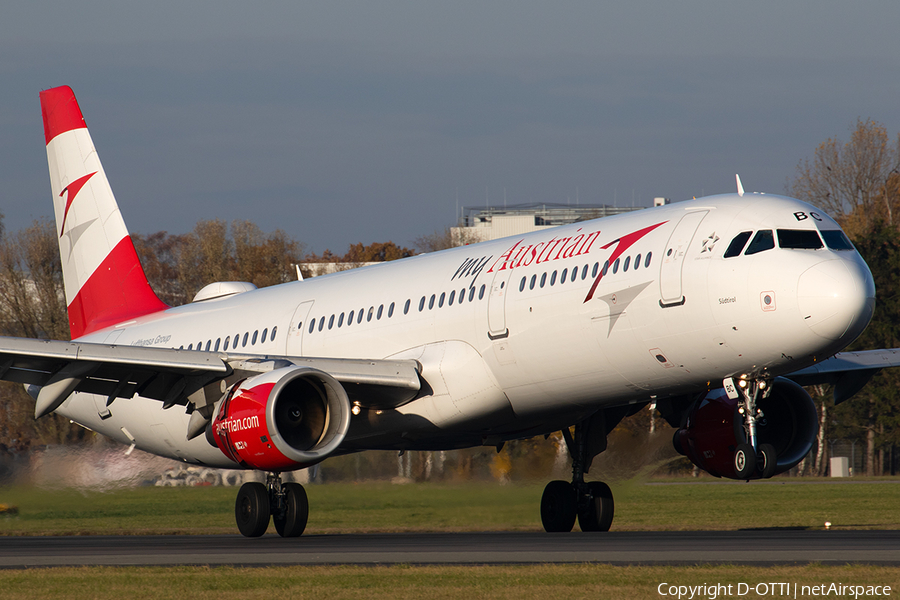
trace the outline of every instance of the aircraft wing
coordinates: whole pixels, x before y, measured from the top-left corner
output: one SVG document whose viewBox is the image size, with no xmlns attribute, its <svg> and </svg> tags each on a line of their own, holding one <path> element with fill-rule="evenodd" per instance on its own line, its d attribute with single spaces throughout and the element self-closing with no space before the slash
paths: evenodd
<svg viewBox="0 0 900 600">
<path fill-rule="evenodd" d="M 803 386 L 821 384 L 834 384 L 834 403 L 838 404 L 850 398 L 862 388 L 880 369 L 900 366 L 900 349 L 886 349 L 852 352 L 843 352 L 802 370 L 786 375 L 790 379 Z"/>
<path fill-rule="evenodd" d="M 53 412 L 74 390 L 106 396 L 108 405 L 117 398 L 132 398 L 135 394 L 163 401 L 166 407 L 191 401 L 198 407 L 214 403 L 222 396 L 222 380 L 228 386 L 240 379 L 292 364 L 314 368 L 327 372 L 344 386 L 350 400 L 367 407 L 399 406 L 413 399 L 421 389 L 420 368 L 416 361 L 280 357 L 181 350 L 151 347 L 0 337 L 0 379 L 40 387 L 36 405 L 36 417 Z"/>
</svg>

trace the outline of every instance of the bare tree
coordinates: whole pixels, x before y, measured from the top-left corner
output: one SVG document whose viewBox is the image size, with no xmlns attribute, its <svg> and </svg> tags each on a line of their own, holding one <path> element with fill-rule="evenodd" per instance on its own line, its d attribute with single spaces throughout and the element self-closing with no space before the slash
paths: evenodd
<svg viewBox="0 0 900 600">
<path fill-rule="evenodd" d="M 795 178 L 788 184 L 788 191 L 791 195 L 821 207 L 838 220 L 852 238 L 868 232 L 878 219 L 893 227 L 894 214 L 900 203 L 898 173 L 900 166 L 900 137 L 891 145 L 886 128 L 878 122 L 859 119 L 848 143 L 831 137 L 816 148 L 812 161 L 805 159 L 797 165 Z"/>
<path fill-rule="evenodd" d="M 413 244 L 418 251 L 423 253 L 434 252 L 455 247 L 463 246 L 481 241 L 477 233 L 468 228 L 459 227 L 455 228 L 448 227 L 442 230 L 437 230 L 430 234 L 420 236 L 414 239 Z"/>
<path fill-rule="evenodd" d="M 0 332 L 4 335 L 49 339 L 69 339 L 69 330 L 55 224 L 48 220 L 37 221 L 30 227 L 2 238 L 0 242 Z M 34 421 L 34 401 L 26 394 L 23 385 L 0 381 L 0 444 L 14 451 L 24 452 L 34 445 L 71 443 L 85 440 L 90 434 L 83 428 L 73 425 L 66 419 L 57 415 L 50 415 L 38 421 Z"/>
</svg>

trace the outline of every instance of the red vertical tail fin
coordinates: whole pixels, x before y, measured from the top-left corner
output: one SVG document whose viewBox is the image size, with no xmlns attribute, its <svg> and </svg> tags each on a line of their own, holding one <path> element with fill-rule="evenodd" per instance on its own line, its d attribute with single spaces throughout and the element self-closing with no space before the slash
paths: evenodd
<svg viewBox="0 0 900 600">
<path fill-rule="evenodd" d="M 40 92 L 40 96 L 57 228 L 71 335 L 73 339 L 136 317 L 163 310 L 167 307 L 152 290 L 144 273 L 73 92 L 67 85 Z"/>
</svg>

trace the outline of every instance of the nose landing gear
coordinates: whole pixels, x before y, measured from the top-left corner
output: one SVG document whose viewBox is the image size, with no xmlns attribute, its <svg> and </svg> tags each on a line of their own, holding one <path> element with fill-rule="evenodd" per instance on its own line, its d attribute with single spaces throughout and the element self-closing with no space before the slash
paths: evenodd
<svg viewBox="0 0 900 600">
<path fill-rule="evenodd" d="M 738 479 L 750 480 L 755 475 L 761 478 L 769 478 L 774 474 L 777 464 L 776 450 L 772 444 L 766 443 L 759 443 L 757 427 L 759 420 L 765 417 L 764 412 L 757 405 L 758 400 L 770 396 L 772 389 L 772 378 L 761 377 L 749 378 L 743 375 L 739 380 L 736 389 L 741 401 L 738 411 L 744 419 L 743 428 L 747 442 L 738 444 L 735 450 L 734 459 L 734 470 Z M 730 384 L 726 379 L 726 390 Z"/>
<path fill-rule="evenodd" d="M 255 482 L 249 482 L 242 485 L 238 493 L 235 505 L 235 515 L 239 531 L 246 537 L 260 537 L 266 532 L 271 518 L 279 535 L 283 537 L 296 537 L 302 534 L 307 524 L 309 507 L 306 493 L 302 485 L 292 482 L 282 483 L 280 473 L 268 473 L 266 484 Z"/>
</svg>

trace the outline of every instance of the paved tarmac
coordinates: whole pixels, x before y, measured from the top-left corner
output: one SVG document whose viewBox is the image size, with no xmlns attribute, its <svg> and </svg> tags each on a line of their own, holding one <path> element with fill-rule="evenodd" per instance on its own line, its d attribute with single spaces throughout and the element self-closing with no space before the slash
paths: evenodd
<svg viewBox="0 0 900 600">
<path fill-rule="evenodd" d="M 900 566 L 900 531 L 842 531 L 758 530 L 732 532 L 627 532 L 550 534 L 544 533 L 449 533 L 313 535 L 286 540 L 272 534 L 251 540 L 240 536 L 136 536 L 0 537 L 0 568 L 96 565 L 132 566 L 171 565 L 223 565 L 246 566 L 362 564 L 513 564 L 548 563 L 677 564 L 706 564 L 723 563 L 753 565 L 825 563 L 830 564 L 862 563 Z"/>
</svg>

